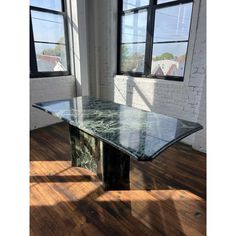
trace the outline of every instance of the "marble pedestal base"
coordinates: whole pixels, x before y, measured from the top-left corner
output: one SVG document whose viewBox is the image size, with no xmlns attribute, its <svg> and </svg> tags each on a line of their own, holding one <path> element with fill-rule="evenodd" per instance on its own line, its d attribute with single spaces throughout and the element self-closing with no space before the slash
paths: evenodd
<svg viewBox="0 0 236 236">
<path fill-rule="evenodd" d="M 72 152 L 72 166 L 82 167 L 90 170 L 97 174 L 100 179 L 102 180 L 104 189 L 107 190 L 116 190 L 129 189 L 130 187 L 129 175 L 130 163 L 130 159 L 129 155 L 125 154 L 114 147 L 104 142 L 99 139 L 88 134 L 71 125 L 69 125 L 70 136 Z"/>
</svg>

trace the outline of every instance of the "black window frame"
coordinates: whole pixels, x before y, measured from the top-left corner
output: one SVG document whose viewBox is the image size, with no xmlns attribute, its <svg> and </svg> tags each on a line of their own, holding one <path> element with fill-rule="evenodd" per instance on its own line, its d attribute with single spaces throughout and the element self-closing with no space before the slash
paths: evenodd
<svg viewBox="0 0 236 236">
<path fill-rule="evenodd" d="M 61 0 L 61 4 L 62 10 L 60 11 L 44 8 L 33 6 L 30 5 L 29 13 L 30 21 L 30 78 L 48 77 L 61 76 L 71 75 L 70 52 L 69 54 L 69 39 L 68 32 L 66 4 L 65 0 Z M 44 71 L 42 72 L 38 71 L 37 64 L 36 53 L 35 48 L 35 44 L 33 31 L 31 14 L 31 10 L 34 10 L 53 14 L 60 15 L 63 17 L 64 26 L 65 44 L 66 56 L 67 70 L 65 71 Z M 51 43 L 49 42 L 39 42 L 42 43 Z M 56 44 L 58 43 L 54 43 L 52 44 Z"/>
<path fill-rule="evenodd" d="M 194 0 L 176 0 L 164 3 L 158 4 L 158 0 L 149 0 L 149 5 L 147 5 L 123 11 L 123 0 L 118 0 L 118 22 L 117 45 L 117 75 L 125 75 L 137 77 L 160 79 L 176 81 L 184 81 L 185 71 L 186 71 L 187 57 L 189 49 L 189 42 L 192 22 L 194 4 Z M 151 72 L 152 57 L 154 32 L 155 22 L 155 13 L 156 9 L 159 9 L 173 6 L 177 6 L 181 4 L 185 4 L 188 3 L 192 3 L 192 8 L 191 15 L 189 32 L 187 40 L 171 41 L 171 43 L 176 43 L 184 41 L 188 43 L 187 45 L 186 56 L 184 71 L 183 76 L 173 76 L 167 75 L 163 76 L 157 75 L 152 75 Z M 121 71 L 121 58 L 122 32 L 122 18 L 125 14 L 134 13 L 144 10 L 145 8 L 147 11 L 147 24 L 146 43 L 144 59 L 144 72 L 143 72 Z M 165 43 L 167 42 L 162 42 Z"/>
</svg>

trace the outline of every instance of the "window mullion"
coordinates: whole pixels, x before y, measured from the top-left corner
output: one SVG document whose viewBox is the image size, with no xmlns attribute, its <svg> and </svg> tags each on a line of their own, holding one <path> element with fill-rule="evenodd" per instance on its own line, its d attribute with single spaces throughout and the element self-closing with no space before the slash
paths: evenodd
<svg viewBox="0 0 236 236">
<path fill-rule="evenodd" d="M 146 44 L 145 56 L 144 63 L 144 74 L 147 76 L 151 74 L 152 53 L 153 43 L 154 30 L 155 14 L 155 10 L 154 6 L 156 2 L 155 0 L 150 0 L 150 4 L 148 9 L 147 24 Z"/>
<path fill-rule="evenodd" d="M 121 1 L 117 1 L 118 11 L 118 21 L 117 25 L 118 29 L 117 40 L 117 72 L 118 74 L 121 73 L 121 47 L 122 39 L 121 41 L 122 37 L 122 14 L 123 4 L 123 0 Z"/>
<path fill-rule="evenodd" d="M 149 9 L 148 8 L 148 6 L 143 6 L 139 7 L 127 10 L 121 10 L 121 13 L 122 15 L 133 14 L 140 12 L 143 10 Z"/>
<path fill-rule="evenodd" d="M 61 9 L 63 10 L 59 11 L 45 8 L 34 6 L 30 6 L 30 78 L 44 77 L 55 76 L 65 75 L 69 75 L 71 70 L 70 65 L 70 61 L 69 40 L 68 32 L 67 15 L 67 8 L 65 0 L 61 0 L 62 4 Z M 43 13 L 47 13 L 51 15 L 53 14 L 63 18 L 63 25 L 65 41 L 64 43 L 57 43 L 42 41 L 34 41 L 35 36 L 33 30 L 33 20 L 31 14 L 31 10 L 38 11 L 36 12 Z M 64 53 L 64 49 L 65 51 L 65 55 L 61 56 L 61 54 L 60 53 L 60 58 L 61 60 L 65 59 L 65 63 L 64 63 L 67 68 L 62 70 L 60 68 L 56 70 L 48 68 L 41 70 L 37 60 L 36 50 L 37 44 L 35 43 L 42 43 L 54 45 L 61 45 Z"/>
<path fill-rule="evenodd" d="M 62 1 L 62 8 L 64 12 L 63 18 L 64 22 L 64 28 L 65 42 L 66 48 L 65 46 L 66 52 L 66 58 L 67 66 L 67 70 L 70 74 L 71 70 L 70 59 L 69 60 L 70 55 L 69 48 L 69 33 L 67 21 L 67 8 L 66 10 L 67 4 L 66 6 L 65 1 Z"/>
<path fill-rule="evenodd" d="M 33 29 L 32 24 L 31 11 L 30 14 L 30 70 L 31 74 L 36 74 L 38 72 L 36 59 L 36 55 L 34 42 Z"/>
<path fill-rule="evenodd" d="M 149 0 L 149 5 L 123 11 L 122 5 L 123 1 L 118 1 L 119 5 L 118 10 L 119 13 L 118 26 L 118 73 L 142 77 L 150 77 L 154 78 L 181 81 L 183 81 L 184 75 L 183 68 L 185 71 L 186 61 L 186 57 L 188 49 L 189 38 L 187 39 L 183 38 L 180 34 L 180 37 L 164 38 L 167 41 L 158 40 L 154 43 L 154 32 L 161 36 L 165 30 L 162 32 L 156 32 L 155 23 L 156 14 L 158 9 L 163 9 L 164 12 L 166 7 L 168 13 L 168 8 L 180 6 L 181 11 L 186 10 L 186 14 L 192 14 L 189 9 L 189 4 L 186 8 L 181 6 L 182 5 L 193 2 L 193 0 L 178 0 L 165 2 L 158 4 L 156 0 Z M 127 70 L 121 71 L 121 45 L 138 44 L 142 42 L 123 43 L 121 42 L 122 32 L 121 25 L 122 19 L 122 15 L 134 14 L 144 9 L 148 10 L 147 11 L 146 38 L 145 44 L 144 59 L 139 62 L 144 63 L 144 70 L 142 69 L 143 72 L 136 72 L 138 65 L 135 66 L 134 70 L 130 71 L 125 71 Z M 157 65 L 153 62 L 159 60 L 156 57 L 153 61 L 153 54 L 155 57 L 158 49 L 159 54 L 162 50 L 166 50 L 167 53 L 173 51 L 174 58 L 173 59 L 174 62 L 168 61 L 165 67 L 165 71 L 151 74 L 152 68 L 152 64 L 155 68 L 161 65 Z M 179 49 L 174 50 L 176 45 L 180 48 L 182 54 L 179 52 L 174 52 Z M 174 13 L 170 12 L 170 16 L 177 17 Z M 188 18 L 185 19 L 185 24 L 188 24 Z M 122 61 L 128 64 L 129 66 L 129 61 Z M 187 44 L 187 50 L 185 53 L 185 47 Z M 170 27 L 170 30 L 173 30 L 173 27 Z M 167 49 L 169 46 L 173 49 Z M 174 20 L 172 17 L 171 19 L 173 22 Z M 167 18 L 166 20 L 168 23 L 169 21 Z M 160 22 L 158 19 L 158 24 Z"/>
<path fill-rule="evenodd" d="M 59 15 L 63 15 L 66 14 L 62 11 L 56 11 L 51 9 L 43 8 L 32 6 L 30 6 L 30 9 L 34 11 L 36 11 L 48 13 Z"/>
</svg>

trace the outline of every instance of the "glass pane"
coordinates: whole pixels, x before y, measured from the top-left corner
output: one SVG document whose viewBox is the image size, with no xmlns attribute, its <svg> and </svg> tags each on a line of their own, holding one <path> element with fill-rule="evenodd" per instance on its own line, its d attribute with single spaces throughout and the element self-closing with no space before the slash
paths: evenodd
<svg viewBox="0 0 236 236">
<path fill-rule="evenodd" d="M 145 43 L 141 43 L 139 44 L 122 44 L 121 47 L 121 71 L 140 72 L 144 72 L 144 63 L 145 47 Z"/>
<path fill-rule="evenodd" d="M 135 8 L 144 6 L 149 4 L 149 0 L 123 0 L 123 10 L 127 10 Z"/>
<path fill-rule="evenodd" d="M 30 5 L 32 6 L 44 8 L 58 11 L 62 11 L 62 7 L 61 0 L 30 0 Z"/>
<path fill-rule="evenodd" d="M 170 2 L 175 1 L 177 0 L 158 0 L 157 3 L 160 4 Z"/>
<path fill-rule="evenodd" d="M 146 35 L 147 15 L 147 11 L 143 11 L 145 12 L 141 12 L 133 14 L 129 14 L 122 17 L 122 41 L 123 43 L 134 42 L 145 42 L 146 40 Z"/>
<path fill-rule="evenodd" d="M 47 71 L 67 71 L 66 54 L 66 50 L 64 45 L 49 44 L 41 43 L 35 43 L 36 56 L 37 60 L 38 71 L 40 72 Z"/>
<path fill-rule="evenodd" d="M 65 43 L 64 30 L 64 24 L 63 17 L 60 15 L 35 11 L 31 11 L 33 30 L 34 36 L 34 40 L 37 41 L 49 42 L 60 43 Z"/>
<path fill-rule="evenodd" d="M 155 75 L 166 76 L 164 75 L 177 76 L 183 76 L 184 74 L 184 70 L 186 58 L 187 47 L 187 43 L 183 42 L 185 43 L 168 43 L 154 44 L 153 47 L 153 54 L 152 61 L 151 74 Z"/>
<path fill-rule="evenodd" d="M 191 15 L 192 7 L 192 3 L 187 3 L 189 4 L 183 4 L 171 7 L 168 7 L 156 10 L 155 24 L 154 37 L 154 42 L 174 41 L 183 40 L 188 40 L 189 31 L 190 27 Z"/>
</svg>

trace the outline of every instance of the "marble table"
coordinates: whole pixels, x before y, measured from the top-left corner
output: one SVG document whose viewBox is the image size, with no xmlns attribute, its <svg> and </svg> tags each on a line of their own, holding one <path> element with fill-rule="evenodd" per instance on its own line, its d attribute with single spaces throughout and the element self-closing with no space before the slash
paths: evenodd
<svg viewBox="0 0 236 236">
<path fill-rule="evenodd" d="M 76 97 L 71 99 L 43 102 L 33 104 L 33 107 L 40 109 L 53 115 L 67 122 L 69 125 L 70 138 L 72 151 L 72 166 L 77 166 L 85 168 L 95 172 L 102 181 L 105 190 L 118 189 L 129 189 L 129 180 L 130 158 L 140 161 L 151 161 L 157 157 L 160 153 L 178 141 L 186 137 L 203 128 L 200 124 L 152 112 L 142 110 L 108 101 L 98 99 L 86 96 Z"/>
</svg>

